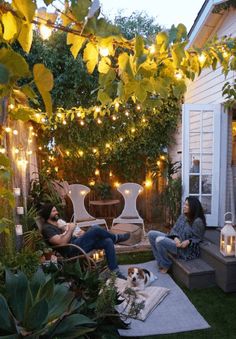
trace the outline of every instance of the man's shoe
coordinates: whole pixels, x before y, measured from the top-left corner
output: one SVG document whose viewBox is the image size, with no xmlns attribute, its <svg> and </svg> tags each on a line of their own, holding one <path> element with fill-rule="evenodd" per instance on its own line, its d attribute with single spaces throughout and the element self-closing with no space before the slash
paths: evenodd
<svg viewBox="0 0 236 339">
<path fill-rule="evenodd" d="M 115 273 L 116 277 L 124 280 L 127 280 L 127 278 L 121 273 L 119 269 L 112 271 Z"/>
<path fill-rule="evenodd" d="M 116 237 L 116 243 L 124 242 L 130 238 L 130 234 L 129 232 L 127 233 L 121 234 L 117 234 Z"/>
</svg>

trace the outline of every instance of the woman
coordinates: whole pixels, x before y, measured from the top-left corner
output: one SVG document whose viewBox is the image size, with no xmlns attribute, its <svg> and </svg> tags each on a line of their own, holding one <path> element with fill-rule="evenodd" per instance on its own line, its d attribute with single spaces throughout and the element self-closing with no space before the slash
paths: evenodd
<svg viewBox="0 0 236 339">
<path fill-rule="evenodd" d="M 194 259 L 199 256 L 199 244 L 203 239 L 205 230 L 206 222 L 202 206 L 199 200 L 195 197 L 187 197 L 183 209 L 183 214 L 178 219 L 168 235 L 158 231 L 151 231 L 147 234 L 150 242 L 155 259 L 156 259 L 161 273 L 167 273 L 172 263 L 172 261 L 168 255 L 168 252 L 177 256 L 177 257 L 185 260 Z"/>
</svg>

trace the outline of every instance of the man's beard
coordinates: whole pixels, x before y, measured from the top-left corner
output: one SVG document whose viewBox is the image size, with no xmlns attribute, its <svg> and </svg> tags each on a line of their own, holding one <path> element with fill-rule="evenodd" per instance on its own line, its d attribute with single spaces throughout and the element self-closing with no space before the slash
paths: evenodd
<svg viewBox="0 0 236 339">
<path fill-rule="evenodd" d="M 59 217 L 59 215 L 57 213 L 55 216 L 51 217 L 51 220 L 54 221 L 58 221 Z"/>
</svg>

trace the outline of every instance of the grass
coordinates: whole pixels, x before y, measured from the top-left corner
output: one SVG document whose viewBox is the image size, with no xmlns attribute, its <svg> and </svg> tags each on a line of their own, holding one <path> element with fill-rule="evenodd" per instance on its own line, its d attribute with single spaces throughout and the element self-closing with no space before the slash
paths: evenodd
<svg viewBox="0 0 236 339">
<path fill-rule="evenodd" d="M 176 334 L 164 335 L 150 336 L 142 337 L 142 339 L 152 339 L 156 338 L 161 339 L 223 339 L 236 339 L 236 293 L 225 293 L 218 287 L 196 290 L 189 290 L 178 283 L 178 284 L 199 312 L 205 319 L 211 327 L 210 329 L 188 332 L 184 332 Z M 150 252 L 138 252 L 140 253 L 122 254 L 119 255 L 119 264 L 132 264 L 144 262 L 154 259 Z"/>
</svg>

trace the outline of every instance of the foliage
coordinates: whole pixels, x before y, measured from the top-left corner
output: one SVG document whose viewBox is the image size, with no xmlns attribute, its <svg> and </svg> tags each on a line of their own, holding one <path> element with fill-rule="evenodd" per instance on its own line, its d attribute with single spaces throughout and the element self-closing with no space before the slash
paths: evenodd
<svg viewBox="0 0 236 339">
<path fill-rule="evenodd" d="M 38 252 L 33 252 L 30 250 L 26 248 L 25 248 L 20 252 L 18 252 L 13 255 L 5 255 L 1 256 L 1 273 L 0 275 L 3 276 L 3 272 L 7 267 L 7 269 L 11 269 L 13 272 L 17 272 L 17 270 L 21 270 L 23 272 L 28 276 L 26 277 L 31 277 L 37 270 L 39 265 L 39 261 L 40 253 Z"/>
<path fill-rule="evenodd" d="M 166 172 L 167 184 L 162 194 L 162 195 L 161 199 L 165 206 L 167 210 L 167 214 L 168 214 L 167 218 L 171 226 L 173 226 L 179 216 L 181 212 L 181 208 L 182 186 L 181 176 L 174 177 L 178 172 L 180 168 L 180 166 L 179 162 L 173 163 L 169 160 L 168 159 Z"/>
<path fill-rule="evenodd" d="M 28 231 L 34 228 L 35 226 L 35 219 L 37 215 L 37 209 L 33 206 L 31 206 L 20 218 L 20 223 L 22 224 L 24 232 Z"/>
<path fill-rule="evenodd" d="M 223 3 L 216 5 L 212 12 L 215 13 L 220 13 L 230 8 L 230 7 L 235 8 L 236 8 L 236 1 L 234 0 L 228 0 Z"/>
<path fill-rule="evenodd" d="M 111 190 L 111 185 L 109 183 L 101 182 L 102 183 L 97 183 L 93 188 L 99 199 L 103 200 L 108 199 L 110 199 L 112 195 Z"/>
<path fill-rule="evenodd" d="M 0 329 L 3 336 L 17 335 L 17 337 L 23 337 L 27 336 L 40 338 L 47 337 L 65 337 L 76 338 L 94 330 L 96 323 L 92 320 L 80 313 L 82 302 L 77 301 L 73 293 L 69 291 L 67 284 L 55 284 L 53 277 L 47 276 L 39 269 L 30 280 L 20 271 L 15 274 L 6 269 L 5 287 L 5 291 L 0 295 L 1 313 Z"/>
<path fill-rule="evenodd" d="M 148 16 L 148 14 L 144 12 L 136 12 L 136 11 L 132 13 L 128 16 L 123 15 L 123 11 L 119 11 L 114 20 L 114 24 L 119 27 L 120 30 L 122 34 L 125 38 L 129 40 L 135 38 L 136 35 L 141 36 L 147 39 L 147 41 L 152 42 L 157 33 L 161 31 L 161 28 L 159 24 L 155 23 L 155 18 L 153 17 Z"/>
<path fill-rule="evenodd" d="M 223 87 L 223 93 L 222 93 L 225 98 L 225 107 L 229 108 L 233 108 L 234 104 L 235 106 L 236 98 L 236 79 L 234 79 L 234 81 L 230 83 L 231 82 L 226 82 Z"/>
</svg>

